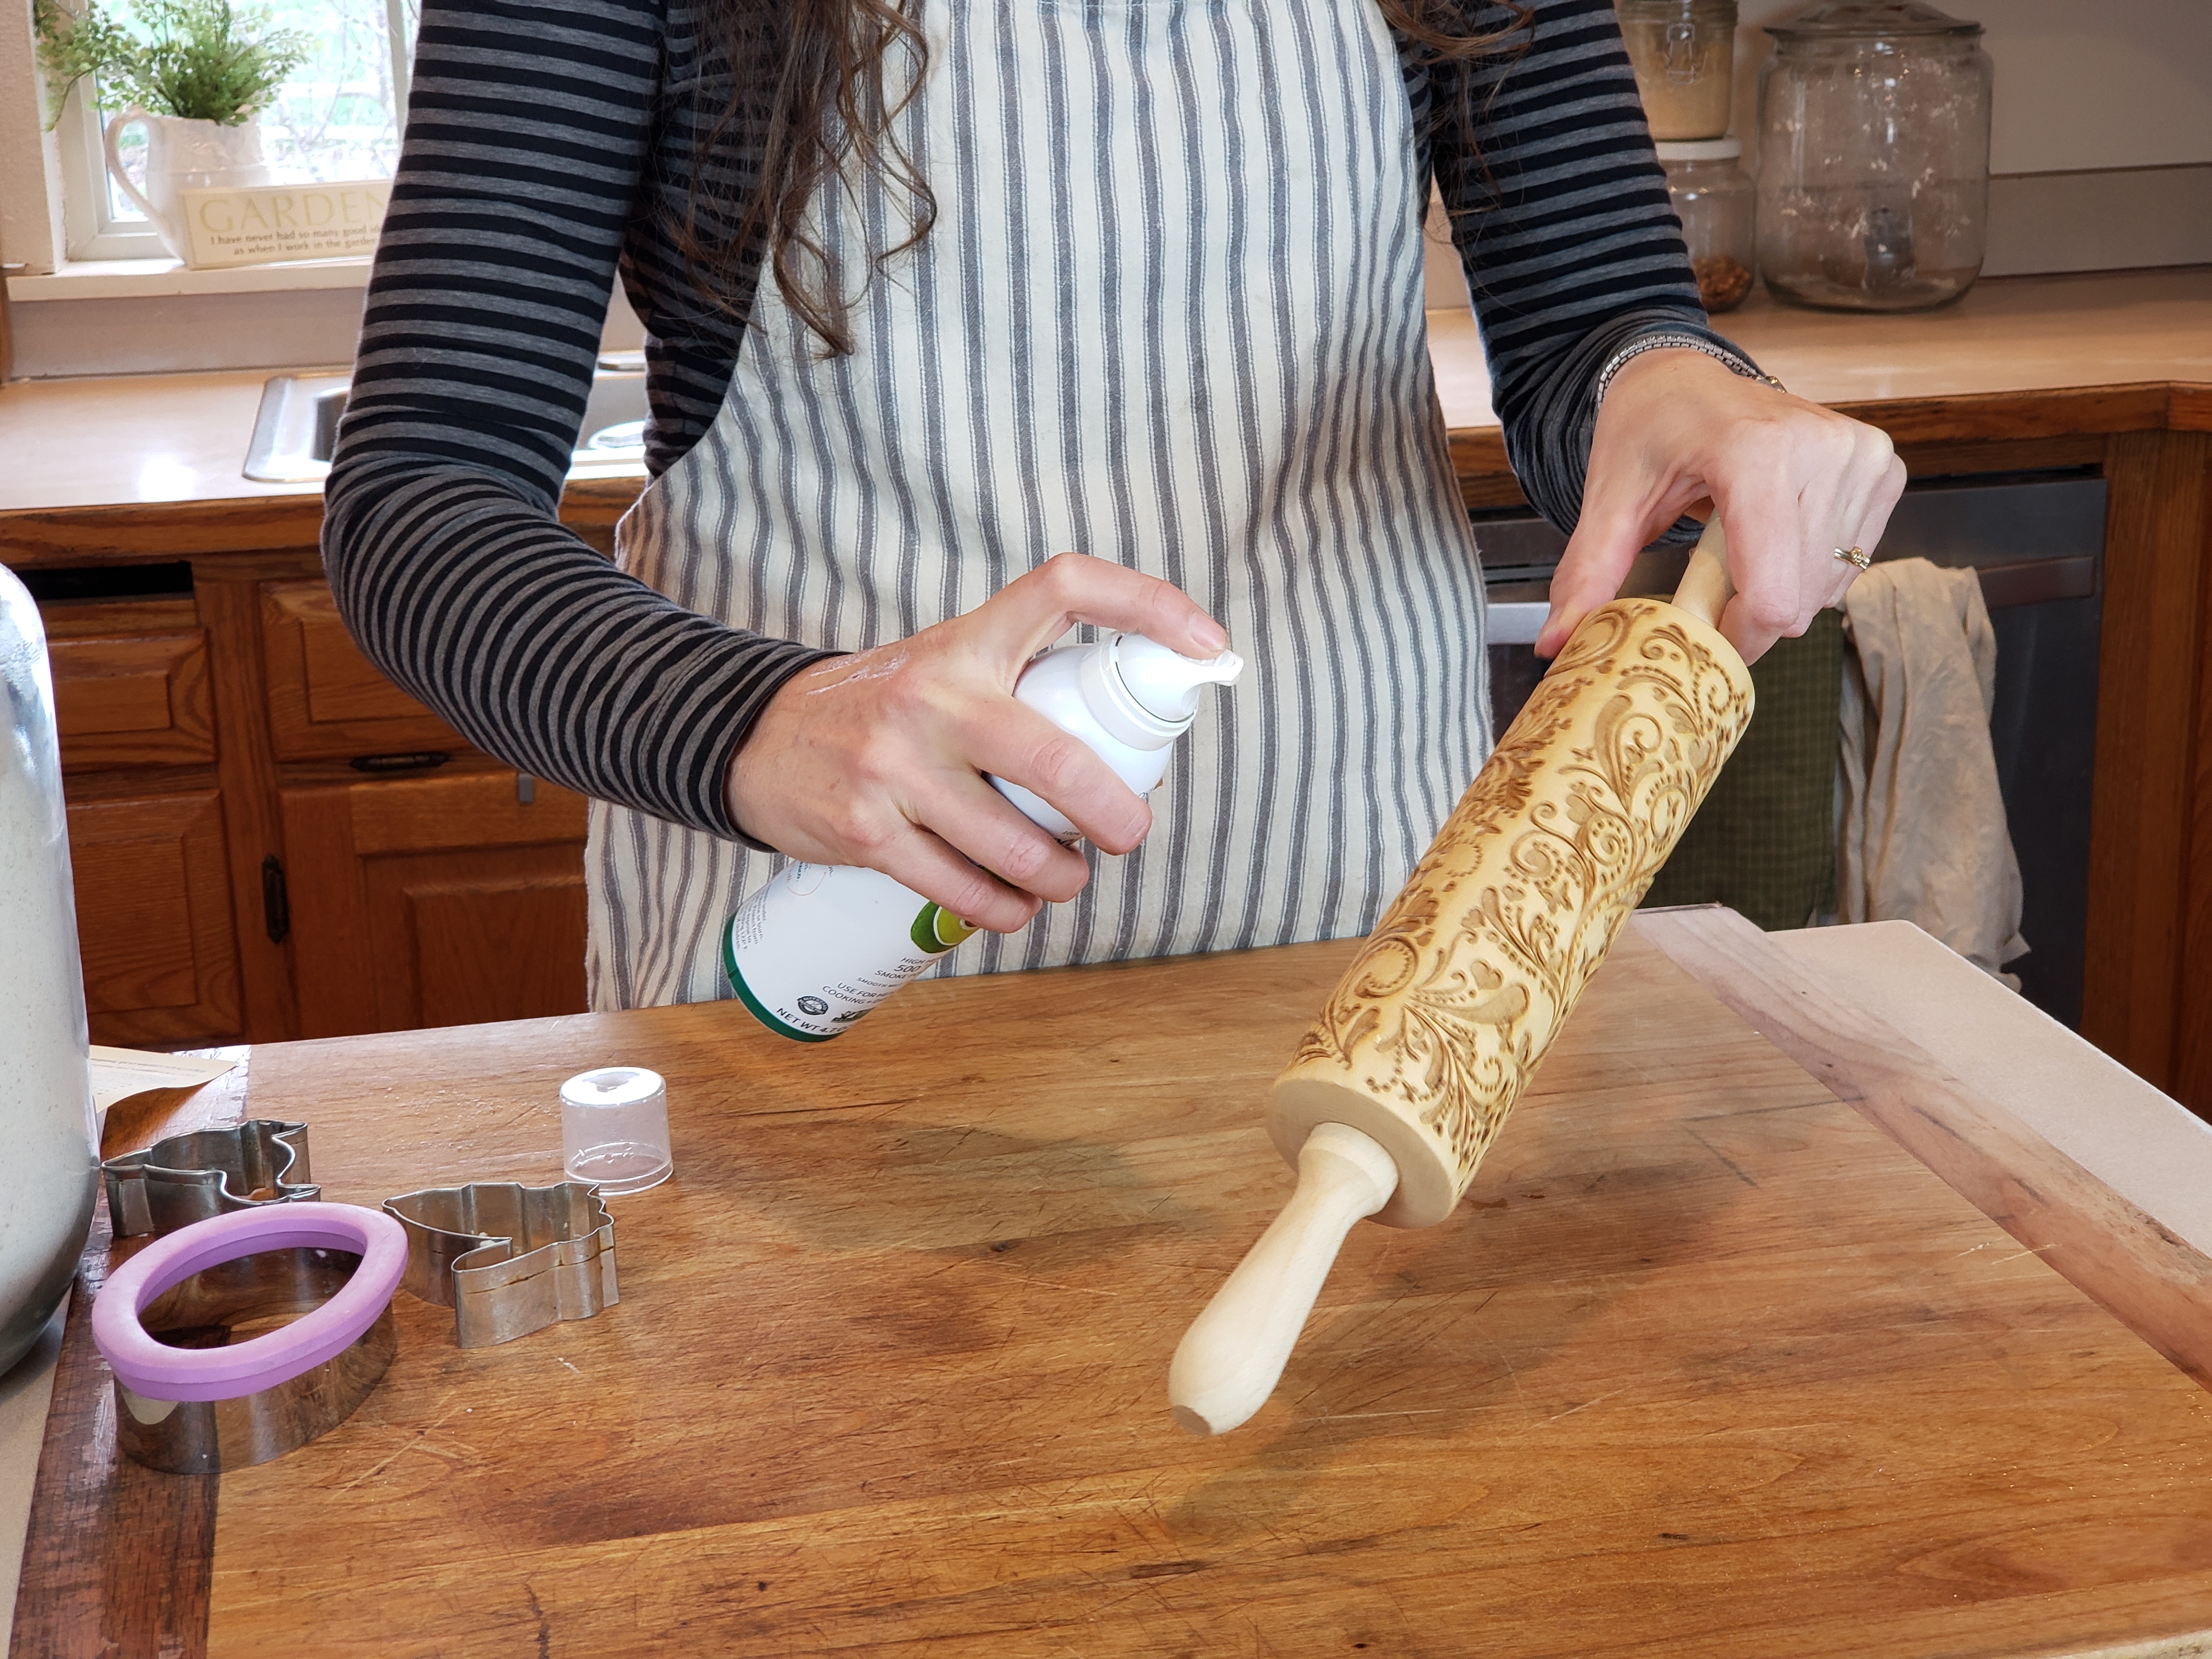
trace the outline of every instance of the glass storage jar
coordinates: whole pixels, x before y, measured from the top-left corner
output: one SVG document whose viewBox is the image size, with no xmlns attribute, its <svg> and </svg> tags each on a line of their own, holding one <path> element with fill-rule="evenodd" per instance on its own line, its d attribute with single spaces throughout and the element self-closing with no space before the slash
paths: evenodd
<svg viewBox="0 0 2212 1659">
<path fill-rule="evenodd" d="M 0 1373 L 4 1373 L 33 1346 L 71 1282 L 93 1217 L 97 1183 L 98 1146 L 52 679 L 37 605 L 13 572 L 0 567 L 0 939 L 6 940 L 7 973 L 0 977 Z"/>
<path fill-rule="evenodd" d="M 1654 147 L 1666 173 L 1670 198 L 1681 225 L 1703 305 L 1709 314 L 1723 313 L 1739 306 L 1753 287 L 1754 249 L 1754 186 L 1738 164 L 1742 148 L 1740 139 L 1726 138 L 1692 142 L 1661 142 Z"/>
<path fill-rule="evenodd" d="M 1992 64 L 1979 46 L 1980 25 L 1952 18 L 1918 0 L 1835 0 L 1767 29 L 1775 46 L 1759 78 L 1758 262 L 1770 291 L 1813 307 L 1905 312 L 1940 307 L 1961 296 L 1978 276 L 1984 251 Z"/>
<path fill-rule="evenodd" d="M 1736 0 L 1616 0 L 1616 9 L 1652 138 L 1662 141 L 1717 138 L 1727 133 L 1731 114 L 1735 36 L 1738 10 Z"/>
</svg>

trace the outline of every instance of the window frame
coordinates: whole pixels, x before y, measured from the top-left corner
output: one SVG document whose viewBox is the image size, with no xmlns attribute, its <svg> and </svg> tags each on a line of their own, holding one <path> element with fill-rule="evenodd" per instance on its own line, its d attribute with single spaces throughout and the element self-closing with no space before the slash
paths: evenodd
<svg viewBox="0 0 2212 1659">
<path fill-rule="evenodd" d="M 94 105 L 84 82 L 70 88 L 56 127 L 63 191 L 64 258 L 74 262 L 129 259 L 171 260 L 173 257 L 148 221 L 115 217 L 112 210 L 104 141 L 105 118 Z"/>
<path fill-rule="evenodd" d="M 105 129 L 110 118 L 95 106 L 84 82 L 70 88 L 55 127 L 62 190 L 63 259 L 72 263 L 139 260 L 175 263 L 175 258 L 148 221 L 113 214 L 106 159 Z M 392 66 L 395 126 L 404 132 L 410 77 L 411 40 L 419 14 L 419 0 L 384 0 L 387 47 Z"/>
</svg>

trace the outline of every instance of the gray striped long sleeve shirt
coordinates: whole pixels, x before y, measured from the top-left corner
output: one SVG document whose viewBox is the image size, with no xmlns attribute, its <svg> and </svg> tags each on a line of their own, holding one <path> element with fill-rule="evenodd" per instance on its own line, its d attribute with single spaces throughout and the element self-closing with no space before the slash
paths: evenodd
<svg viewBox="0 0 2212 1659">
<path fill-rule="evenodd" d="M 729 757 L 776 690 L 822 652 L 710 622 L 618 570 L 556 521 L 556 504 L 588 393 L 604 313 L 617 272 L 647 333 L 649 469 L 657 475 L 700 440 L 720 408 L 743 335 L 743 305 L 711 305 L 698 293 L 668 228 L 683 218 L 696 167 L 714 169 L 713 200 L 741 204 L 758 172 L 760 131 L 738 123 L 699 161 L 700 138 L 727 102 L 730 71 L 684 0 L 432 0 L 422 9 L 405 141 L 369 289 L 351 398 L 325 495 L 324 557 L 342 612 L 371 659 L 488 751 L 570 787 L 720 836 L 742 836 L 726 812 L 721 783 Z M 1626 346 L 1656 331 L 1693 336 L 1748 368 L 1706 324 L 1608 0 L 1535 0 L 1528 23 L 1472 77 L 1473 146 L 1432 107 L 1431 76 L 1407 52 L 1406 88 L 1468 274 L 1510 456 L 1528 499 L 1563 529 L 1577 517 L 1601 368 Z M 1468 0 L 1471 21 L 1496 27 L 1510 15 L 1484 0 Z"/>
</svg>

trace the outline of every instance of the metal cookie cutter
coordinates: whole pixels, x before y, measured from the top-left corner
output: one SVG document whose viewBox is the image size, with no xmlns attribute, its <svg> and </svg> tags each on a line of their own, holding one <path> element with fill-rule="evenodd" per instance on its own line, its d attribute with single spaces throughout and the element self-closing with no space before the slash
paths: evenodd
<svg viewBox="0 0 2212 1659">
<path fill-rule="evenodd" d="M 203 1130 L 166 1139 L 148 1148 L 102 1164 L 112 1225 L 117 1237 L 167 1232 L 214 1217 L 272 1204 L 317 1200 L 321 1188 L 310 1182 L 307 1124 L 257 1118 L 230 1127 Z"/>
<path fill-rule="evenodd" d="M 383 1375 L 397 1349 L 390 1304 L 405 1267 L 404 1231 L 384 1214 L 352 1206 L 303 1202 L 258 1206 L 181 1229 L 146 1246 L 108 1276 L 92 1305 L 94 1341 L 113 1372 L 118 1443 L 131 1460 L 172 1474 L 207 1474 L 250 1467 L 296 1449 L 346 1419 Z"/>
<path fill-rule="evenodd" d="M 618 1301 L 613 1223 L 594 1183 L 568 1182 L 541 1188 L 490 1182 L 419 1191 L 386 1200 L 383 1208 L 404 1225 L 409 1240 L 405 1287 L 420 1299 L 455 1308 L 457 1344 L 463 1348 L 502 1344 L 561 1321 L 586 1319 Z"/>
</svg>

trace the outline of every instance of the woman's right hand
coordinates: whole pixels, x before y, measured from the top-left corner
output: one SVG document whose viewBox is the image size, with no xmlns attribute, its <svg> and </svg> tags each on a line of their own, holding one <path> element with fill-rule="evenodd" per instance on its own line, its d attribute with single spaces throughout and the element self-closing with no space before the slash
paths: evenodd
<svg viewBox="0 0 2212 1659">
<path fill-rule="evenodd" d="M 1025 926 L 1043 902 L 1071 899 L 1088 880 L 1085 860 L 1018 813 L 981 775 L 987 772 L 1024 787 L 1054 805 L 1102 850 L 1120 854 L 1138 846 L 1151 825 L 1150 810 L 1089 747 L 1012 696 L 1014 683 L 1032 657 L 1079 622 L 1141 635 L 1196 659 L 1212 658 L 1227 645 L 1225 631 L 1175 586 L 1101 559 L 1064 553 L 1009 584 L 976 610 L 876 649 L 816 663 L 786 684 L 764 709 L 732 761 L 724 784 L 730 816 L 752 836 L 805 862 L 874 867 L 975 925 L 1004 933 Z"/>
</svg>

